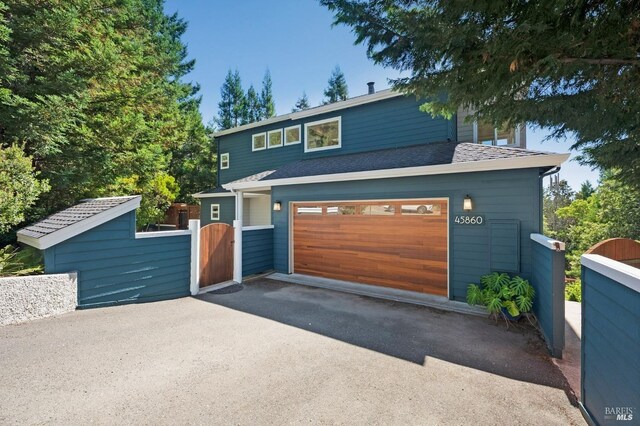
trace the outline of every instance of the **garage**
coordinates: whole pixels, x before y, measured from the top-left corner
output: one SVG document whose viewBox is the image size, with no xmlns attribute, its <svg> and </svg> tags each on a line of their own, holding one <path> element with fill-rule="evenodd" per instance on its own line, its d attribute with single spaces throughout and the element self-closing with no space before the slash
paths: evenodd
<svg viewBox="0 0 640 426">
<path fill-rule="evenodd" d="M 404 200 L 319 202 L 292 203 L 293 272 L 297 273 L 382 286 L 444 296 L 448 296 L 448 199 L 408 199 Z"/>
</svg>

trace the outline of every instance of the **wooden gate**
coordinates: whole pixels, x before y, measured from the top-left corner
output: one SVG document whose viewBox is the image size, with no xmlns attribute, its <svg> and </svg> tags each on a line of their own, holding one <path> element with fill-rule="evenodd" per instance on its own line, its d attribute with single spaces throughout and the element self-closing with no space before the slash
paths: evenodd
<svg viewBox="0 0 640 426">
<path fill-rule="evenodd" d="M 225 224 L 208 224 L 200 229 L 200 279 L 199 286 L 203 287 L 231 280 L 233 276 L 234 230 L 232 226 Z"/>
</svg>

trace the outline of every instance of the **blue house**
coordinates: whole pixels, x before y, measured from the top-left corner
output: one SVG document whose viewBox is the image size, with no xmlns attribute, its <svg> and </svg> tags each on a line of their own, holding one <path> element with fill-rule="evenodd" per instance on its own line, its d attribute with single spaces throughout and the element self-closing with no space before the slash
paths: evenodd
<svg viewBox="0 0 640 426">
<path fill-rule="evenodd" d="M 418 110 L 421 102 L 391 90 L 371 91 L 366 95 L 221 131 L 214 135 L 219 154 L 218 187 L 195 194 L 201 201 L 201 224 L 227 224 L 235 227 L 234 280 L 240 282 L 243 276 L 270 270 L 286 274 L 301 274 L 347 282 L 429 294 L 455 300 L 465 300 L 467 285 L 493 269 L 532 277 L 532 242 L 529 235 L 542 232 L 542 177 L 557 170 L 569 155 L 526 150 L 525 126 L 502 130 L 482 123 L 467 123 L 463 109 L 450 119 L 430 116 Z"/>
</svg>

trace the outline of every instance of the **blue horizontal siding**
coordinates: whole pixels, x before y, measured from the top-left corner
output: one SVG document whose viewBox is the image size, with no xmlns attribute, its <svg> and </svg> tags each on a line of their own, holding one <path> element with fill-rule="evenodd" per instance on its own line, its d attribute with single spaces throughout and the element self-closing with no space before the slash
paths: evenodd
<svg viewBox="0 0 640 426">
<path fill-rule="evenodd" d="M 640 340 L 640 293 L 584 266 L 582 270 L 582 387 L 581 397 L 583 405 L 596 424 L 607 424 L 611 421 L 605 418 L 605 409 L 609 407 L 633 407 L 633 420 L 637 420 L 640 408 Z"/>
<path fill-rule="evenodd" d="M 251 275 L 271 270 L 273 269 L 273 229 L 261 229 L 257 230 L 249 230 L 243 231 L 242 251 L 243 261 L 242 270 L 243 268 L 243 276 Z"/>
<path fill-rule="evenodd" d="M 565 343 L 564 275 L 565 263 L 565 253 L 556 251 L 532 240 L 532 253 L 533 267 L 531 279 L 531 283 L 536 292 L 533 303 L 533 310 L 544 338 L 553 356 L 560 357 Z"/>
<path fill-rule="evenodd" d="M 191 235 L 181 235 L 166 237 L 135 239 L 135 212 L 130 212 L 46 250 L 45 251 L 45 266 L 47 273 L 78 271 L 78 307 L 92 307 L 135 302 L 140 302 L 167 299 L 189 295 Z"/>
<path fill-rule="evenodd" d="M 304 159 L 331 156 L 440 141 L 454 137 L 456 118 L 449 120 L 439 117 L 434 118 L 418 109 L 423 102 L 411 97 L 398 97 L 302 119 L 275 123 L 219 137 L 220 153 L 230 153 L 230 168 L 219 171 L 221 183 L 226 183 L 267 170 L 273 170 L 285 164 Z M 342 140 L 342 148 L 304 153 L 304 123 L 341 116 Z M 301 124 L 302 143 L 252 152 L 252 135 L 282 128 Z"/>
<path fill-rule="evenodd" d="M 201 227 L 211 223 L 225 223 L 229 225 L 233 225 L 233 221 L 235 218 L 235 197 L 231 196 L 225 196 L 227 197 L 207 198 L 201 199 L 201 213 L 200 217 L 201 223 Z M 211 204 L 220 204 L 220 221 L 211 221 Z"/>
<path fill-rule="evenodd" d="M 466 298 L 466 290 L 469 283 L 478 282 L 481 276 L 490 272 L 489 259 L 490 236 L 488 222 L 494 220 L 509 220 L 519 222 L 519 267 L 521 276 L 530 280 L 532 269 L 532 254 L 530 234 L 541 232 L 540 210 L 541 186 L 538 168 L 484 172 L 399 178 L 318 184 L 282 186 L 272 188 L 272 198 L 282 201 L 282 211 L 273 213 L 274 233 L 274 270 L 288 273 L 289 243 L 288 222 L 290 202 L 301 201 L 345 200 L 377 200 L 411 198 L 450 198 L 449 234 L 450 256 L 450 297 L 463 302 Z M 473 214 L 484 215 L 484 225 L 458 225 L 453 223 L 453 217 L 457 214 L 467 214 L 462 211 L 463 199 L 468 193 L 473 200 Z"/>
</svg>

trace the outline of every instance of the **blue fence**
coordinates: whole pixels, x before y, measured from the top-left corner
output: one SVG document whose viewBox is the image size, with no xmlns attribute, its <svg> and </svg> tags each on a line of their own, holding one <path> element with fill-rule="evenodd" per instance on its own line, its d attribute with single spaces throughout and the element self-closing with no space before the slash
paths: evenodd
<svg viewBox="0 0 640 426">
<path fill-rule="evenodd" d="M 191 248 L 191 231 L 177 231 L 173 233 L 151 233 L 135 234 L 135 211 L 132 211 L 45 250 L 45 269 L 47 273 L 78 272 L 78 307 L 82 308 L 104 306 L 125 303 L 153 301 L 188 296 L 190 292 Z"/>
<path fill-rule="evenodd" d="M 583 255 L 582 260 L 582 310 L 581 363 L 581 407 L 586 417 L 593 423 L 598 425 L 615 424 L 638 424 L 640 416 L 640 269 L 635 268 L 597 255 Z"/>
<path fill-rule="evenodd" d="M 242 254 L 243 261 L 242 270 L 242 275 L 247 276 L 268 271 L 273 269 L 273 264 L 274 260 L 273 253 L 273 225 L 266 227 L 256 227 L 253 229 L 250 227 L 243 229 Z"/>
<path fill-rule="evenodd" d="M 565 302 L 564 298 L 565 262 L 564 244 L 548 238 L 539 234 L 532 234 L 531 239 L 535 242 L 532 246 L 532 270 L 531 283 L 536 291 L 533 310 L 538 320 L 540 328 L 552 356 L 561 358 L 565 343 Z"/>
</svg>

